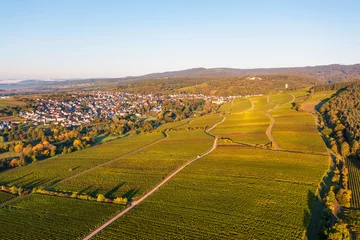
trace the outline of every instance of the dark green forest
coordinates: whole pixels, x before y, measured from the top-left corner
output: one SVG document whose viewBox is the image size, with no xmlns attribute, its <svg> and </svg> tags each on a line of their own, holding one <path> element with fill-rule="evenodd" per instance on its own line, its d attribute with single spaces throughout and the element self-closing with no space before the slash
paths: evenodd
<svg viewBox="0 0 360 240">
<path fill-rule="evenodd" d="M 345 88 L 338 91 L 338 93 L 323 105 L 321 106 L 320 111 L 323 115 L 328 127 L 326 130 L 329 136 L 331 136 L 331 146 L 334 151 L 339 152 L 344 156 L 348 156 L 351 155 L 360 158 L 360 149 L 359 145 L 360 135 L 360 82 L 354 82 Z"/>
</svg>

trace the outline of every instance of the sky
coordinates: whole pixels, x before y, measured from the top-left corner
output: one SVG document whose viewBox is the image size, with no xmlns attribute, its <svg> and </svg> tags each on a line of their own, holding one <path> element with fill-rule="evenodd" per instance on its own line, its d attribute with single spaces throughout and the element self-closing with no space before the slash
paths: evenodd
<svg viewBox="0 0 360 240">
<path fill-rule="evenodd" d="M 0 80 L 15 79 L 52 79 L 75 78 L 119 77 L 200 67 L 262 68 L 325 65 L 334 63 L 343 64 L 360 63 L 360 1 L 335 0 L 300 1 L 296 0 L 278 1 L 240 0 L 196 1 L 178 0 L 157 1 L 119 0 L 115 1 L 67 0 L 2 0 L 0 4 Z"/>
</svg>

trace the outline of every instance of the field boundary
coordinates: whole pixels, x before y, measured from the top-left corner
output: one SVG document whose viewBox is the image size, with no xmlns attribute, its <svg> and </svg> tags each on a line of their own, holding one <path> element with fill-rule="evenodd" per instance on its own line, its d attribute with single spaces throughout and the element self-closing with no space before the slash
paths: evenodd
<svg viewBox="0 0 360 240">
<path fill-rule="evenodd" d="M 226 117 L 222 117 L 224 118 L 219 122 L 213 125 L 210 129 L 206 130 L 204 132 L 210 136 L 214 137 L 213 145 L 212 146 L 208 151 L 203 154 L 198 156 L 185 164 L 172 173 L 168 176 L 151 190 L 139 199 L 135 201 L 130 202 L 130 206 L 119 213 L 99 227 L 86 236 L 83 240 L 88 240 L 100 232 L 112 223 L 132 209 L 143 201 L 157 190 L 162 186 L 165 184 L 181 171 L 186 167 L 197 160 L 200 159 L 214 151 L 216 149 L 217 145 L 218 138 L 214 135 L 209 132 L 209 131 L 213 130 L 216 126 L 222 123 L 226 120 Z"/>
</svg>

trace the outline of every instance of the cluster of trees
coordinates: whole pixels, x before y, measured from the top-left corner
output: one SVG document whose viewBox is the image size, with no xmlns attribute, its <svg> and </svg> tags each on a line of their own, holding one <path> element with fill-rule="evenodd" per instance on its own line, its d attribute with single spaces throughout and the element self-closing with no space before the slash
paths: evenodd
<svg viewBox="0 0 360 240">
<path fill-rule="evenodd" d="M 14 195 L 20 195 L 18 196 L 26 195 L 30 193 L 30 191 L 26 189 L 24 189 L 21 187 L 12 186 L 10 187 L 2 185 L 0 188 L 0 191 L 6 192 Z"/>
<path fill-rule="evenodd" d="M 344 223 L 341 217 L 343 214 L 340 207 L 350 207 L 351 194 L 353 193 L 348 188 L 348 170 L 345 161 L 340 159 L 336 159 L 335 169 L 333 173 L 332 181 L 332 185 L 325 199 L 325 209 L 323 213 L 322 227 L 323 233 L 327 239 L 335 240 L 346 239 L 350 239 L 350 234 L 348 229 L 348 225 Z"/>
<path fill-rule="evenodd" d="M 237 95 L 245 95 L 265 93 L 275 90 L 285 90 L 285 84 L 288 84 L 288 90 L 303 88 L 318 82 L 319 81 L 314 78 L 303 75 L 289 74 L 270 74 L 266 75 L 256 75 L 254 79 L 244 76 L 219 76 L 177 77 L 161 79 L 139 80 L 131 83 L 125 82 L 119 85 L 117 89 L 122 91 L 145 94 L 154 93 L 171 93 L 175 92 L 182 93 L 189 93 L 224 96 Z"/>
<path fill-rule="evenodd" d="M 340 90 L 352 85 L 355 83 L 360 83 L 360 81 L 357 81 L 353 82 L 339 82 L 328 84 L 321 84 L 313 86 L 312 90 L 315 92 L 327 91 L 334 90 Z"/>
<path fill-rule="evenodd" d="M 49 191 L 44 189 L 38 188 L 33 188 L 32 191 L 34 193 L 42 194 L 46 195 L 62 197 L 79 199 L 84 200 L 94 201 L 110 203 L 121 204 L 127 204 L 128 200 L 125 198 L 117 197 L 113 199 L 107 198 L 102 194 L 98 194 L 96 198 L 89 195 L 83 194 L 79 194 L 76 192 L 67 192 L 53 191 Z"/>
<path fill-rule="evenodd" d="M 163 110 L 157 117 L 159 125 L 168 122 L 179 121 L 190 117 L 194 115 L 200 116 L 209 113 L 215 113 L 218 109 L 218 105 L 214 104 L 210 100 L 206 101 L 201 99 L 180 99 L 175 102 L 169 102 L 163 105 Z"/>
<path fill-rule="evenodd" d="M 321 106 L 319 110 L 323 117 L 326 126 L 323 131 L 329 138 L 331 148 L 334 152 L 339 153 L 344 157 L 352 156 L 360 159 L 360 83 L 358 82 L 347 87 L 340 93 Z"/>
</svg>

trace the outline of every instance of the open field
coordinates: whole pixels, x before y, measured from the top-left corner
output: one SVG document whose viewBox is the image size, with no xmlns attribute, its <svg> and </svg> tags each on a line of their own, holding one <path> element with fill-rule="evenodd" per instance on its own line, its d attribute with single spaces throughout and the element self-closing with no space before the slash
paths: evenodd
<svg viewBox="0 0 360 240">
<path fill-rule="evenodd" d="M 251 107 L 252 107 L 251 102 L 247 99 L 237 99 L 234 104 L 232 108 L 231 115 L 227 116 L 227 118 L 225 122 L 217 127 L 213 132 L 216 136 L 220 137 L 229 138 L 233 140 L 233 141 L 249 143 L 250 144 L 265 144 L 269 141 L 265 133 L 270 123 L 269 118 L 264 113 L 274 105 L 267 103 L 266 96 L 261 97 L 251 98 L 254 104 L 254 108 L 252 110 Z"/>
<path fill-rule="evenodd" d="M 13 98 L 0 98 L 0 108 L 3 108 L 8 106 L 12 107 L 22 105 L 26 104 L 22 101 L 16 100 Z"/>
<path fill-rule="evenodd" d="M 142 195 L 158 183 L 170 173 L 186 162 L 207 151 L 212 145 L 213 138 L 206 134 L 201 130 L 193 131 L 170 131 L 168 138 L 161 142 L 144 150 L 84 174 L 54 186 L 56 190 L 81 192 L 95 196 L 97 193 L 101 193 L 108 197 L 125 197 L 129 199 L 135 199 Z"/>
<path fill-rule="evenodd" d="M 71 176 L 100 164 L 119 157 L 164 137 L 162 133 L 156 131 L 156 133 L 133 136 L 131 137 L 115 140 L 111 142 L 86 149 L 69 154 L 62 155 L 17 168 L 6 171 L 0 174 L 0 184 L 10 186 L 14 185 L 18 187 L 21 186 L 26 188 L 30 188 L 42 186 L 47 186 L 57 182 L 67 177 Z"/>
<path fill-rule="evenodd" d="M 101 203 L 74 199 L 40 195 L 35 194 L 19 200 L 4 207 L 0 208 L 0 214 L 2 230 L 0 233 L 0 239 L 12 239 L 16 240 L 21 239 L 75 239 L 85 234 L 117 212 L 125 207 L 122 205 Z"/>
<path fill-rule="evenodd" d="M 195 162 L 180 173 L 171 181 L 151 196 L 143 203 L 132 210 L 105 229 L 96 237 L 100 239 L 117 239 L 122 238 L 145 239 L 153 238 L 170 239 L 178 238 L 187 239 L 298 239 L 302 237 L 309 218 L 309 203 L 313 201 L 314 192 L 321 177 L 328 167 L 328 157 L 280 152 L 249 148 L 222 146 L 206 157 Z"/>
</svg>

